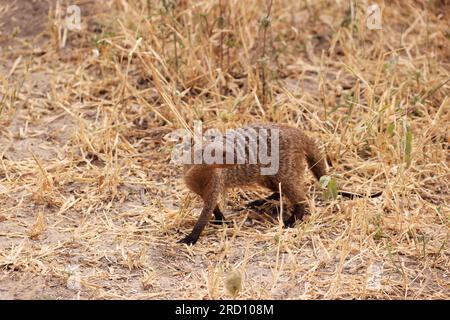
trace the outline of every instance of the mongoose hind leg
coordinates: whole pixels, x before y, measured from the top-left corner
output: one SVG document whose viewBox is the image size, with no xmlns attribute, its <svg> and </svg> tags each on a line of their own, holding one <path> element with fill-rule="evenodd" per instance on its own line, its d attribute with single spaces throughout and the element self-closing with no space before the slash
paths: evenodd
<svg viewBox="0 0 450 320">
<path fill-rule="evenodd" d="M 269 202 L 273 200 L 278 201 L 280 200 L 280 195 L 278 192 L 274 192 L 274 193 L 265 198 L 252 201 L 248 203 L 247 204 L 248 207 L 256 207 L 264 205 Z"/>
<path fill-rule="evenodd" d="M 223 224 L 226 220 L 218 205 L 214 208 L 214 209 L 213 213 L 215 218 L 215 220 L 213 220 L 213 224 L 215 224 L 219 225 Z"/>
</svg>

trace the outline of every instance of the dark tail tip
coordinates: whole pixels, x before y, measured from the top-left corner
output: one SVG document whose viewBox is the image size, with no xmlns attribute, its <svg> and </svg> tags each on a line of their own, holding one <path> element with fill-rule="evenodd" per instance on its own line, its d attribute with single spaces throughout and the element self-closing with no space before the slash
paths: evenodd
<svg viewBox="0 0 450 320">
<path fill-rule="evenodd" d="M 351 199 L 359 198 L 363 198 L 366 197 L 366 195 L 358 193 L 354 193 L 345 191 L 338 191 L 338 194 L 344 197 Z M 380 196 L 382 193 L 382 191 L 377 191 L 379 192 L 372 193 L 368 195 L 369 198 L 374 198 Z"/>
<path fill-rule="evenodd" d="M 381 196 L 383 192 L 382 191 L 378 191 L 378 192 L 373 193 L 368 196 L 371 198 L 373 198 Z"/>
</svg>

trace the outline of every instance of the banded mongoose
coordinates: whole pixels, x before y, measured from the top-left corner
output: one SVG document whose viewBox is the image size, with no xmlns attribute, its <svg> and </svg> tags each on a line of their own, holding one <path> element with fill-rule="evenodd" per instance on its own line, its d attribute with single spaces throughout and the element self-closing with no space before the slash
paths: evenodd
<svg viewBox="0 0 450 320">
<path fill-rule="evenodd" d="M 291 227 L 308 212 L 304 181 L 306 165 L 310 169 L 317 180 L 327 173 L 325 160 L 314 141 L 304 133 L 301 129 L 287 125 L 270 123 L 262 123 L 240 128 L 244 130 L 252 129 L 256 131 L 263 129 L 271 133 L 274 128 L 279 132 L 278 146 L 279 154 L 278 171 L 274 174 L 265 175 L 261 174 L 261 168 L 268 166 L 260 163 L 252 164 L 247 163 L 241 164 L 189 164 L 185 165 L 184 179 L 188 188 L 197 194 L 203 199 L 204 205 L 200 215 L 191 233 L 178 242 L 189 244 L 195 244 L 206 225 L 213 215 L 217 221 L 224 221 L 224 216 L 218 205 L 219 197 L 229 188 L 256 184 L 267 188 L 275 193 L 263 200 L 257 200 L 250 203 L 250 205 L 259 205 L 268 200 L 279 200 L 279 183 L 281 183 L 282 195 L 286 196 L 292 206 L 292 215 L 283 221 L 285 227 Z M 359 194 L 340 191 L 339 194 L 346 197 L 363 197 Z M 381 192 L 370 194 L 369 198 L 379 196 Z M 224 159 L 229 151 L 224 151 L 223 155 Z"/>
</svg>

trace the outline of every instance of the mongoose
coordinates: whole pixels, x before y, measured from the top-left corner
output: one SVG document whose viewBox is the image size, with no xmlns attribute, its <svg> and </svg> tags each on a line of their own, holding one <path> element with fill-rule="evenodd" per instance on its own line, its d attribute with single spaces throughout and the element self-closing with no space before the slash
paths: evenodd
<svg viewBox="0 0 450 320">
<path fill-rule="evenodd" d="M 256 131 L 264 129 L 271 133 L 274 129 L 279 133 L 278 143 L 279 157 L 278 171 L 273 174 L 261 174 L 261 168 L 265 166 L 260 163 L 252 164 L 247 159 L 245 163 L 237 164 L 191 164 L 185 165 L 184 179 L 188 188 L 200 196 L 204 202 L 204 207 L 191 233 L 178 242 L 189 244 L 195 244 L 206 225 L 213 215 L 217 221 L 224 221 L 224 216 L 218 205 L 219 197 L 229 188 L 256 184 L 267 188 L 275 193 L 265 199 L 253 201 L 249 205 L 259 205 L 268 200 L 279 200 L 279 183 L 281 183 L 282 194 L 287 197 L 292 206 L 292 214 L 283 221 L 285 227 L 291 227 L 308 212 L 307 199 L 305 192 L 304 178 L 307 165 L 317 180 L 327 173 L 325 160 L 314 141 L 298 128 L 286 125 L 270 123 L 264 123 L 246 126 L 241 129 L 245 130 L 252 129 Z M 358 194 L 341 191 L 339 194 L 350 198 L 363 196 Z M 225 150 L 221 156 L 226 157 L 230 150 Z M 379 196 L 381 192 L 368 195 L 374 197 Z"/>
</svg>

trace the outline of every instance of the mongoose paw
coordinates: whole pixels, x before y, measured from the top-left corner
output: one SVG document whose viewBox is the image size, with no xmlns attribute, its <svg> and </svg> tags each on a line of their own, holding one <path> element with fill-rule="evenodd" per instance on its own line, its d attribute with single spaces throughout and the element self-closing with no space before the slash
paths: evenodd
<svg viewBox="0 0 450 320">
<path fill-rule="evenodd" d="M 182 243 L 190 245 L 194 245 L 197 242 L 198 238 L 195 238 L 189 235 L 182 239 L 178 241 L 178 243 Z"/>
<path fill-rule="evenodd" d="M 290 228 L 294 227 L 294 226 L 297 221 L 296 219 L 289 218 L 289 219 L 283 222 L 283 227 L 286 228 Z"/>
</svg>

